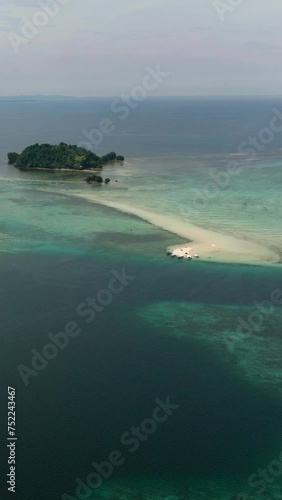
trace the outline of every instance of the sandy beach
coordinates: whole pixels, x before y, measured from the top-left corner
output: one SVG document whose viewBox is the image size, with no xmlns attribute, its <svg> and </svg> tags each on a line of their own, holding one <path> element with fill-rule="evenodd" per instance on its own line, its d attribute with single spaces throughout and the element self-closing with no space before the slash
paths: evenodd
<svg viewBox="0 0 282 500">
<path fill-rule="evenodd" d="M 173 246 L 169 248 L 176 256 L 181 257 L 198 255 L 200 259 L 208 261 L 250 264 L 262 265 L 279 263 L 280 259 L 280 255 L 272 249 L 249 240 L 242 239 L 203 228 L 196 225 L 191 222 L 186 222 L 178 220 L 175 216 L 168 216 L 147 210 L 141 207 L 133 206 L 115 201 L 98 198 L 94 194 L 74 191 L 71 192 L 65 191 L 64 194 L 78 197 L 93 203 L 104 205 L 125 213 L 134 215 L 162 229 L 177 235 L 188 240 L 187 244 Z"/>
</svg>

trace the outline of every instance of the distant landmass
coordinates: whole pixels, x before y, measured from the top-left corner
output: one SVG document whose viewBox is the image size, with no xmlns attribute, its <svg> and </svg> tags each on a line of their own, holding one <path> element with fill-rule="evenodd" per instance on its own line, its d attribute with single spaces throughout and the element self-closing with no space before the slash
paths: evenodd
<svg viewBox="0 0 282 500">
<path fill-rule="evenodd" d="M 0 96 L 0 102 L 3 101 L 38 101 L 59 100 L 71 100 L 78 99 L 75 97 L 67 96 L 55 95 L 51 96 L 41 95 L 21 95 L 19 96 Z"/>
<path fill-rule="evenodd" d="M 117 155 L 115 152 L 111 152 L 105 155 L 100 157 L 94 153 L 84 148 L 74 145 L 70 145 L 62 142 L 58 145 L 44 144 L 40 145 L 37 143 L 26 148 L 21 153 L 11 152 L 8 153 L 8 163 L 18 168 L 39 169 L 62 169 L 75 170 L 100 169 L 106 164 L 114 161 L 123 162 L 125 158 L 121 155 Z"/>
</svg>

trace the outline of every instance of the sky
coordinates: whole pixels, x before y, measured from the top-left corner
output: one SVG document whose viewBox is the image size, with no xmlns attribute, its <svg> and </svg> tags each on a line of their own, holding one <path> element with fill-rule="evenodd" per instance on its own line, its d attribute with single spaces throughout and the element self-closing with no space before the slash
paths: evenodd
<svg viewBox="0 0 282 500">
<path fill-rule="evenodd" d="M 82 96 L 114 96 L 128 94 L 134 89 L 144 85 L 144 79 L 149 71 L 164 74 L 155 78 L 150 93 L 155 96 L 226 95 L 282 95 L 282 67 L 281 63 L 282 35 L 281 27 L 282 17 L 281 0 L 183 0 L 0 0 L 0 56 L 1 70 L 0 95 L 32 95 L 36 94 Z"/>
</svg>

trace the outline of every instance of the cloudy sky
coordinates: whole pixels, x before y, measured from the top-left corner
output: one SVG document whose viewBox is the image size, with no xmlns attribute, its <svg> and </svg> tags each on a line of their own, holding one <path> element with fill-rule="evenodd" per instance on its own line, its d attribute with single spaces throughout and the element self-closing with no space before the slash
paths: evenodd
<svg viewBox="0 0 282 500">
<path fill-rule="evenodd" d="M 281 64 L 282 34 L 281 30 L 282 14 L 281 0 L 176 0 L 0 0 L 0 54 L 1 72 L 0 95 L 39 94 L 59 94 L 81 96 L 111 96 L 125 93 L 142 82 L 147 66 L 154 68 L 158 65 L 170 74 L 154 93 L 158 95 L 260 95 L 282 94 L 282 68 Z M 48 14 L 43 11 L 47 5 L 52 11 Z"/>
</svg>

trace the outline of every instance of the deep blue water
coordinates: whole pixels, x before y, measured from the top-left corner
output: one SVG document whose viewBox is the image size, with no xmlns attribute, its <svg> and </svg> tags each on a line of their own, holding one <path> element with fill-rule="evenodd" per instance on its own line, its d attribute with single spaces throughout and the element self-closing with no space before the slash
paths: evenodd
<svg viewBox="0 0 282 500">
<path fill-rule="evenodd" d="M 121 150 L 126 157 L 149 156 L 158 156 L 188 153 L 233 153 L 237 151 L 237 145 L 249 135 L 253 136 L 268 125 L 273 115 L 272 109 L 276 108 L 282 112 L 282 98 L 247 99 L 231 98 L 203 99 L 196 98 L 176 99 L 148 99 L 129 112 L 127 119 L 122 119 L 123 113 L 112 113 L 111 108 L 113 100 L 109 99 L 36 102 L 0 102 L 0 135 L 1 139 L 0 154 L 2 158 L 6 158 L 6 152 L 12 149 L 20 150 L 31 143 L 40 142 L 57 142 L 59 137 L 62 141 L 76 144 L 80 141 L 87 140 L 83 132 L 99 128 L 100 121 L 105 118 L 111 119 L 115 130 L 109 135 L 105 134 L 101 143 L 95 149 L 98 153 L 113 150 Z M 271 149 L 282 147 L 281 134 L 277 133 L 271 145 Z"/>
<path fill-rule="evenodd" d="M 177 483 L 182 479 L 200 475 L 240 479 L 246 477 L 260 465 L 261 456 L 271 451 L 274 457 L 279 454 L 279 440 L 282 412 L 282 402 L 237 379 L 222 366 L 206 348 L 166 335 L 165 330 L 150 328 L 133 314 L 134 307 L 151 303 L 155 300 L 190 300 L 204 304 L 210 302 L 210 296 L 217 304 L 248 304 L 255 293 L 259 301 L 281 282 L 281 276 L 252 268 L 202 265 L 193 272 L 157 263 L 150 259 L 133 260 L 126 256 L 98 258 L 78 258 L 22 255 L 16 259 L 9 257 L 1 260 L 2 289 L 0 302 L 6 304 L 2 319 L 3 324 L 1 365 L 4 374 L 2 395 L 5 399 L 5 382 L 17 387 L 18 482 L 19 499 L 56 499 L 64 492 L 73 493 L 76 477 L 87 477 L 92 461 L 102 462 L 118 446 L 120 435 L 152 414 L 155 398 L 165 399 L 169 394 L 172 402 L 181 406 L 124 465 L 114 478 L 141 476 L 160 478 Z M 32 348 L 41 351 L 47 341 L 47 332 L 57 333 L 70 320 L 77 321 L 76 306 L 88 296 L 93 297 L 109 281 L 109 268 L 118 270 L 125 265 L 128 273 L 136 278 L 88 327 L 80 317 L 81 335 L 72 339 L 68 347 L 36 377 L 30 376 L 28 388 L 20 380 L 15 368 L 20 363 L 30 366 Z"/>
</svg>

